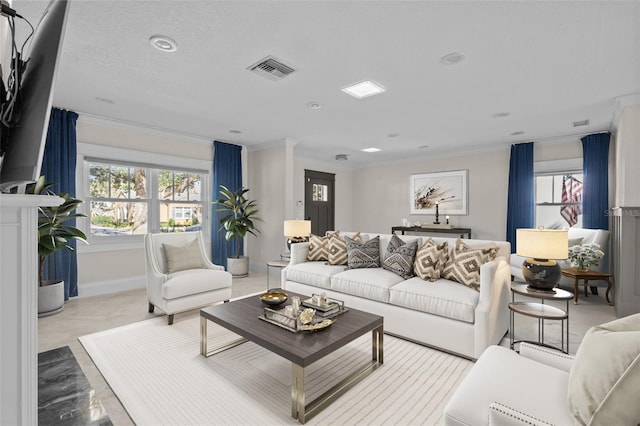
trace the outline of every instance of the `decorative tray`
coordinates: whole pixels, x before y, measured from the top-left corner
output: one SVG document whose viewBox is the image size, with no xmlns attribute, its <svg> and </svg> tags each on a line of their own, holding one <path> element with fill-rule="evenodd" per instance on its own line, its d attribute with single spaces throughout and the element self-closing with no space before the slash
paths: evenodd
<svg viewBox="0 0 640 426">
<path fill-rule="evenodd" d="M 257 317 L 262 320 L 278 326 L 295 333 L 302 331 L 318 331 L 326 328 L 333 324 L 336 316 L 346 311 L 346 309 L 335 312 L 331 315 L 327 316 L 321 315 L 315 310 L 310 308 L 304 309 L 300 314 L 295 315 L 289 310 L 289 306 L 279 309 L 275 309 L 264 307 L 263 315 Z"/>
<path fill-rule="evenodd" d="M 324 297 L 324 304 L 321 300 L 321 295 L 313 294 L 311 298 L 303 300 L 302 303 L 303 306 L 317 310 L 316 314 L 322 316 L 327 317 L 331 317 L 346 312 L 347 310 L 344 305 L 344 301 Z"/>
</svg>

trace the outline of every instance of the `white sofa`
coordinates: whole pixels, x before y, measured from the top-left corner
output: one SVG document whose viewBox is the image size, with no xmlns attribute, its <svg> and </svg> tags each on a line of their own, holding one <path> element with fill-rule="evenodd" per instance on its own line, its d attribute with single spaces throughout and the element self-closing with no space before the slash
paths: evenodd
<svg viewBox="0 0 640 426">
<path fill-rule="evenodd" d="M 407 280 L 383 268 L 349 269 L 345 266 L 330 265 L 325 261 L 307 261 L 309 243 L 300 243 L 291 245 L 291 259 L 289 265 L 282 270 L 282 288 L 292 291 L 307 294 L 326 292 L 328 297 L 343 300 L 347 306 L 384 316 L 384 327 L 386 332 L 475 360 L 488 346 L 498 343 L 507 332 L 509 323 L 508 304 L 510 297 L 510 270 L 509 266 L 510 246 L 509 242 L 497 242 L 482 240 L 463 240 L 469 247 L 494 245 L 499 249 L 496 259 L 480 266 L 480 292 L 461 284 L 444 279 L 429 283 L 416 276 Z M 390 234 L 360 233 L 364 242 L 379 235 L 381 260 L 384 259 L 387 246 L 391 238 Z M 431 237 L 437 244 L 448 240 L 450 249 L 454 247 L 456 239 Z M 418 239 L 418 246 L 428 237 L 406 236 L 399 237 L 406 242 Z M 353 232 L 340 232 L 341 236 L 353 236 Z"/>
<path fill-rule="evenodd" d="M 595 271 L 606 272 L 608 263 L 607 249 L 608 247 L 609 231 L 597 229 L 569 228 L 568 233 L 569 245 L 581 239 L 578 245 L 585 244 L 590 244 L 597 243 L 605 253 L 598 266 L 591 268 Z M 511 269 L 511 274 L 515 280 L 524 281 L 522 270 L 522 265 L 526 258 L 522 256 L 519 256 L 514 253 L 510 257 Z M 559 283 L 562 286 L 573 288 L 574 281 L 573 278 L 561 276 Z M 568 260 L 560 260 L 559 263 L 562 268 L 567 268 L 572 266 Z"/>
</svg>

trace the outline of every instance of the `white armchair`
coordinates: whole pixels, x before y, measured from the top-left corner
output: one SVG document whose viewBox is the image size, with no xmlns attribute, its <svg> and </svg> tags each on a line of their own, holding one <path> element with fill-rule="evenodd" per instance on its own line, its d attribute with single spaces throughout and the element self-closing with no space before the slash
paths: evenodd
<svg viewBox="0 0 640 426">
<path fill-rule="evenodd" d="M 444 410 L 444 426 L 524 425 L 635 425 L 640 424 L 640 406 L 637 401 L 640 390 L 640 314 L 636 314 L 591 328 L 585 335 L 575 357 L 548 348 L 525 343 L 520 344 L 520 354 L 501 346 L 491 346 L 485 350 L 451 397 Z"/>
<path fill-rule="evenodd" d="M 168 325 L 173 323 L 174 314 L 208 305 L 217 302 L 226 302 L 230 299 L 232 291 L 232 276 L 221 266 L 211 263 L 207 256 L 201 232 L 185 232 L 181 233 L 169 233 L 147 234 L 145 238 L 145 246 L 147 289 L 150 314 L 157 307 L 168 315 Z"/>
</svg>

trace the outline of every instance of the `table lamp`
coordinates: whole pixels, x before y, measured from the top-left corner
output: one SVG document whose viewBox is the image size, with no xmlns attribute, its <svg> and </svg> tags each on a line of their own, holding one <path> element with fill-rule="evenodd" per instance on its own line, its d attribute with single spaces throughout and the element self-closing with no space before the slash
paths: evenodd
<svg viewBox="0 0 640 426">
<path fill-rule="evenodd" d="M 308 237 L 311 233 L 311 220 L 284 220 L 284 236 L 288 237 L 287 243 L 287 247 L 290 251 L 291 244 L 296 243 L 302 242 L 306 241 Z"/>
<path fill-rule="evenodd" d="M 528 258 L 523 262 L 522 269 L 524 278 L 527 283 L 529 288 L 542 291 L 552 291 L 559 281 L 561 276 L 561 268 L 555 259 L 566 259 L 568 256 L 568 234 L 567 230 L 555 230 L 539 228 L 540 229 L 516 229 L 516 254 Z"/>
</svg>

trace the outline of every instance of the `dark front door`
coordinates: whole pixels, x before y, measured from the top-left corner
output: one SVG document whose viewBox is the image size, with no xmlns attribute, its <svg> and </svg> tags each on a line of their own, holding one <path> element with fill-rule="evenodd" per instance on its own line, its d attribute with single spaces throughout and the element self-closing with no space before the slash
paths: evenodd
<svg viewBox="0 0 640 426">
<path fill-rule="evenodd" d="M 305 218 L 311 221 L 311 225 L 312 233 L 316 235 L 324 235 L 327 230 L 334 230 L 335 206 L 334 207 L 335 199 L 334 189 L 335 183 L 335 174 L 321 172 L 309 170 L 305 170 Z"/>
</svg>

